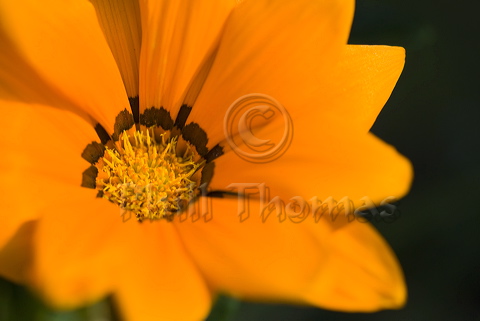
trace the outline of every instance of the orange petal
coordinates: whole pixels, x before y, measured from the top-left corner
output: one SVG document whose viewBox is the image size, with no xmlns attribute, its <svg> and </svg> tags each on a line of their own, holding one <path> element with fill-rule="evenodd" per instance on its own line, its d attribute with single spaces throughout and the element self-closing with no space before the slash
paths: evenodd
<svg viewBox="0 0 480 321">
<path fill-rule="evenodd" d="M 36 222 L 30 221 L 23 224 L 9 240 L 5 245 L 0 247 L 0 275 L 12 281 L 19 283 L 25 283 L 28 279 L 28 268 L 30 267 L 33 256 L 33 250 L 32 237 L 36 226 Z"/>
<path fill-rule="evenodd" d="M 116 294 L 120 308 L 127 320 L 199 320 L 207 314 L 210 304 L 210 294 L 198 272 L 187 256 L 172 224 L 165 222 L 145 222 L 141 224 L 127 214 L 122 217 L 119 207 L 103 199 L 95 199 L 86 192 L 78 193 L 58 202 L 47 209 L 38 224 L 34 239 L 35 257 L 32 276 L 35 287 L 49 303 L 61 308 L 69 308 L 97 300 L 111 291 Z M 189 310 L 182 309 L 188 302 Z"/>
<path fill-rule="evenodd" d="M 3 133 L 0 137 L 0 149 L 2 153 L 0 160 L 0 198 L 3 210 L 1 214 L 3 224 L 0 230 L 0 247 L 13 235 L 20 225 L 29 220 L 38 218 L 39 210 L 57 200 L 67 196 L 71 193 L 81 189 L 82 173 L 89 165 L 85 160 L 81 158 L 81 154 L 86 145 L 97 138 L 95 132 L 91 126 L 78 116 L 70 112 L 41 105 L 12 102 L 1 100 L 0 109 L 4 120 L 2 124 Z"/>
<path fill-rule="evenodd" d="M 233 151 L 222 156 L 215 161 L 216 166 L 211 186 L 212 190 L 238 190 L 241 184 L 263 183 L 269 188 L 270 198 L 279 197 L 285 202 L 294 197 L 300 197 L 306 200 L 316 198 L 322 202 L 331 198 L 336 201 L 347 200 L 352 201 L 356 208 L 362 206 L 379 206 L 382 201 L 390 202 L 403 196 L 408 192 L 412 179 L 412 171 L 411 164 L 391 146 L 385 143 L 371 134 L 343 137 L 336 133 L 321 132 L 317 134 L 310 124 L 296 123 L 293 132 L 293 141 L 284 154 L 279 158 L 270 162 L 260 163 L 252 163 L 237 156 Z M 268 135 L 260 134 L 259 137 L 268 138 Z M 262 161 L 260 157 L 252 161 Z"/>
<path fill-rule="evenodd" d="M 126 320 L 133 321 L 176 320 L 180 321 L 203 320 L 209 312 L 211 297 L 210 293 L 203 278 L 187 254 L 180 239 L 171 223 L 163 221 L 150 223 L 144 221 L 143 235 L 138 235 L 129 239 L 129 246 L 125 247 L 124 252 L 127 259 L 122 265 L 118 266 L 119 279 L 115 291 L 117 302 Z"/>
<path fill-rule="evenodd" d="M 123 261 L 122 246 L 130 241 L 128 228 L 134 224 L 122 224 L 119 207 L 103 199 L 96 199 L 88 189 L 83 189 L 65 199 L 60 199 L 55 203 L 43 210 L 42 217 L 38 222 L 34 240 L 35 255 L 31 275 L 32 283 L 36 289 L 46 301 L 56 307 L 63 308 L 70 308 L 95 301 L 111 291 L 115 282 L 119 281 L 118 267 Z"/>
<path fill-rule="evenodd" d="M 403 69 L 405 57 L 405 50 L 401 47 L 348 45 L 332 75 L 327 75 L 314 86 L 318 86 L 318 94 L 313 101 L 302 110 L 303 118 L 312 117 L 330 121 L 346 128 L 357 128 L 366 133 L 371 127 L 390 95 Z"/>
<path fill-rule="evenodd" d="M 227 109 L 236 100 L 245 94 L 258 93 L 272 96 L 287 108 L 292 107 L 291 113 L 302 113 L 304 107 L 313 104 L 318 94 L 316 83 L 335 66 L 347 41 L 352 19 L 354 2 L 342 0 L 314 1 L 305 0 L 297 1 L 284 0 L 278 1 L 257 0 L 244 2 L 232 13 L 227 22 L 213 66 L 193 108 L 189 120 L 196 122 L 209 134 L 210 147 L 222 140 L 223 135 L 222 126 Z"/>
<path fill-rule="evenodd" d="M 2 97 L 27 102 L 45 104 L 60 108 L 87 113 L 106 128 L 108 132 L 113 132 L 113 123 L 118 112 L 129 106 L 120 74 L 97 20 L 96 14 L 92 5 L 86 1 L 62 1 L 48 0 L 40 2 L 33 0 L 12 1 L 2 0 L 0 4 L 0 44 L 3 49 L 0 54 L 0 85 Z"/>
<path fill-rule="evenodd" d="M 405 304 L 407 293 L 403 273 L 396 258 L 391 249 L 375 229 L 368 224 L 355 222 L 333 232 L 327 245 L 329 253 L 328 258 L 314 280 L 312 280 L 310 291 L 304 294 L 308 302 L 330 309 L 345 311 L 375 311 L 385 308 L 400 308 Z"/>
<path fill-rule="evenodd" d="M 145 0 L 140 2 L 142 18 L 142 49 L 140 63 L 140 106 L 141 110 L 152 107 L 165 107 L 175 117 L 181 102 L 179 101 L 194 74 L 219 37 L 225 21 L 230 12 L 236 4 L 236 0 L 222 0 L 200 1 L 188 0 L 168 1 Z"/>
<path fill-rule="evenodd" d="M 94 6 L 102 29 L 119 68 L 128 97 L 134 97 L 138 96 L 138 85 L 139 63 L 141 39 L 141 33 L 140 10 L 138 1 L 114 0 L 90 0 Z"/>
<path fill-rule="evenodd" d="M 214 199 L 211 211 L 211 220 L 206 222 L 202 220 L 178 222 L 176 226 L 183 239 L 188 250 L 213 288 L 230 293 L 241 298 L 309 303 L 322 307 L 352 311 L 369 311 L 385 308 L 394 308 L 404 303 L 405 289 L 401 270 L 390 248 L 369 225 L 354 221 L 349 223 L 340 220 L 333 222 L 322 219 L 317 222 L 310 216 L 296 223 L 288 218 L 282 221 L 272 213 L 262 222 L 257 201 L 247 201 L 246 212 L 239 216 L 244 201 L 235 199 Z"/>
</svg>

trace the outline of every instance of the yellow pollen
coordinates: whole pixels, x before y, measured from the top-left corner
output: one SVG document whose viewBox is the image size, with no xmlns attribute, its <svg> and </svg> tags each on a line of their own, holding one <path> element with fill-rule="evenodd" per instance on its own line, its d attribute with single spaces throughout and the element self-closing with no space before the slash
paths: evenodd
<svg viewBox="0 0 480 321">
<path fill-rule="evenodd" d="M 191 202 L 195 195 L 196 182 L 192 181 L 192 177 L 203 164 L 194 162 L 195 153 L 188 145 L 185 152 L 181 156 L 177 156 L 177 137 L 167 139 L 163 133 L 157 140 L 152 127 L 143 132 L 135 131 L 132 137 L 126 130 L 121 134 L 116 149 L 106 148 L 104 155 L 96 165 L 98 169 L 98 175 L 96 181 L 97 188 L 103 192 L 103 197 L 116 204 L 124 211 L 134 213 L 137 220 L 169 218 L 173 214 L 181 212 Z"/>
</svg>

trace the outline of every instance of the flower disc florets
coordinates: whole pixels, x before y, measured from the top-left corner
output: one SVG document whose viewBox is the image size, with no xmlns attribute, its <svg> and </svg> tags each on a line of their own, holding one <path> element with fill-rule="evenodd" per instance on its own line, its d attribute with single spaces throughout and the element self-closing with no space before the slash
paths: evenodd
<svg viewBox="0 0 480 321">
<path fill-rule="evenodd" d="M 203 164 L 194 162 L 195 153 L 189 146 L 183 147 L 182 156 L 177 155 L 177 137 L 167 138 L 167 134 L 155 135 L 154 130 L 150 128 L 143 131 L 124 131 L 120 136 L 116 148 L 106 147 L 104 155 L 95 166 L 99 169 L 96 181 L 96 186 L 102 193 L 103 197 L 120 206 L 122 210 L 134 213 L 139 221 L 146 219 L 159 219 L 168 217 L 183 210 L 195 196 L 196 182 L 191 178 Z"/>
</svg>

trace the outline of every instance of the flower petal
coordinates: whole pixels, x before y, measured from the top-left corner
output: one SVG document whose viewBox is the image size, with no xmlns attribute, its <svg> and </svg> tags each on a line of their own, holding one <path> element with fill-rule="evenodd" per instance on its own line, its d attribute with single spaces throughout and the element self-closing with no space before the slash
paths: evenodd
<svg viewBox="0 0 480 321">
<path fill-rule="evenodd" d="M 279 1 L 258 0 L 244 2 L 232 13 L 227 22 L 213 66 L 193 107 L 189 120 L 197 122 L 209 135 L 211 147 L 223 139 L 222 125 L 227 109 L 236 100 L 245 94 L 260 93 L 272 96 L 286 107 L 295 106 L 291 113 L 302 113 L 304 106 L 312 105 L 319 94 L 315 85 L 324 75 L 329 74 L 340 56 L 347 41 L 353 15 L 354 1 L 337 0 L 319 1 L 302 0 L 298 1 L 285 0 Z"/>
<path fill-rule="evenodd" d="M 114 282 L 118 281 L 116 268 L 122 261 L 121 245 L 129 242 L 128 233 L 122 234 L 120 230 L 128 228 L 121 220 L 118 207 L 104 199 L 96 199 L 88 189 L 83 189 L 65 199 L 61 200 L 44 209 L 37 227 L 34 240 L 35 257 L 31 275 L 33 285 L 47 302 L 57 307 L 64 308 L 70 308 L 83 304 L 93 302 L 112 290 Z"/>
<path fill-rule="evenodd" d="M 144 0 L 140 2 L 142 18 L 142 49 L 140 63 L 140 106 L 141 110 L 152 107 L 165 107 L 175 117 L 180 107 L 180 99 L 198 68 L 218 39 L 227 17 L 236 4 L 236 0 L 222 0 L 200 1 L 189 0 L 169 1 Z"/>
<path fill-rule="evenodd" d="M 31 265 L 33 254 L 32 238 L 36 224 L 34 221 L 29 221 L 20 226 L 14 235 L 13 235 L 5 245 L 0 247 L 0 275 L 18 283 L 23 283 L 27 281 L 29 272 L 28 269 Z"/>
<path fill-rule="evenodd" d="M 400 47 L 378 46 L 348 45 L 332 75 L 327 75 L 314 86 L 318 86 L 318 94 L 309 106 L 302 111 L 307 117 L 318 117 L 329 120 L 345 128 L 358 128 L 364 132 L 368 132 L 390 95 L 403 69 L 405 57 L 405 50 Z"/>
<path fill-rule="evenodd" d="M 127 321 L 150 321 L 163 320 L 176 321 L 203 320 L 209 312 L 211 301 L 211 295 L 202 276 L 187 254 L 173 224 L 163 221 L 150 223 L 144 222 L 143 235 L 136 236 L 137 239 L 131 239 L 130 246 L 125 248 L 125 254 L 128 258 L 118 269 L 120 279 L 115 290 L 115 297 Z"/>
<path fill-rule="evenodd" d="M 355 222 L 335 231 L 331 236 L 328 245 L 330 254 L 328 260 L 324 264 L 316 279 L 312 281 L 311 290 L 304 294 L 309 303 L 319 305 L 331 309 L 343 311 L 374 311 L 385 308 L 400 308 L 405 304 L 407 293 L 403 273 L 398 262 L 391 249 L 374 228 L 367 224 Z M 324 304 L 322 298 L 328 298 Z M 346 294 L 344 289 L 348 289 Z"/>
<path fill-rule="evenodd" d="M 199 320 L 207 314 L 210 304 L 210 294 L 198 272 L 187 256 L 173 226 L 167 222 L 144 222 L 140 224 L 131 216 L 122 216 L 119 207 L 103 199 L 94 198 L 86 192 L 79 193 L 46 209 L 35 233 L 35 259 L 33 267 L 33 283 L 42 296 L 52 305 L 62 308 L 68 308 L 95 301 L 107 293 L 115 292 L 119 305 L 127 320 Z M 181 309 L 187 301 L 189 307 L 188 311 Z"/>
<path fill-rule="evenodd" d="M 0 4 L 0 44 L 3 49 L 0 54 L 0 84 L 2 97 L 23 101 L 50 105 L 59 108 L 88 113 L 96 121 L 101 123 L 109 133 L 113 132 L 113 125 L 116 115 L 125 108 L 129 108 L 128 100 L 125 93 L 120 74 L 100 28 L 92 5 L 86 1 L 64 1 L 48 0 L 40 2 L 33 0 L 12 1 L 2 0 Z"/>
<path fill-rule="evenodd" d="M 80 117 L 70 112 L 41 105 L 0 100 L 0 108 L 3 118 L 2 129 L 4 134 L 0 136 L 0 148 L 3 152 L 0 161 L 0 199 L 3 209 L 1 213 L 2 225 L 0 232 L 0 248 L 24 222 L 38 218 L 40 209 L 81 189 L 82 173 L 90 165 L 80 157 L 86 145 L 96 139 L 96 134 L 92 127 Z"/>
<path fill-rule="evenodd" d="M 242 159 L 232 152 L 227 153 L 215 161 L 216 167 L 210 189 L 217 190 L 237 189 L 240 184 L 263 183 L 269 188 L 271 197 L 279 197 L 285 202 L 294 197 L 300 197 L 307 200 L 315 197 L 322 201 L 332 198 L 337 201 L 347 199 L 353 202 L 356 207 L 373 205 L 378 206 L 383 201 L 392 201 L 403 196 L 408 192 L 412 179 L 412 170 L 410 162 L 390 146 L 371 134 L 343 137 L 335 133 L 323 132 L 319 135 L 306 124 L 302 126 L 296 126 L 293 135 L 293 142 L 281 157 L 270 162 L 262 163 L 253 163 Z M 271 137 L 260 132 L 259 137 Z"/>
<path fill-rule="evenodd" d="M 354 311 L 371 311 L 383 308 L 395 308 L 402 304 L 405 298 L 405 288 L 401 270 L 391 250 L 370 225 L 354 221 L 350 223 L 340 218 L 333 222 L 326 219 L 315 220 L 310 215 L 302 221 L 287 219 L 281 220 L 272 213 L 268 216 L 260 216 L 259 204 L 254 201 L 231 199 L 214 199 L 210 221 L 199 220 L 195 222 L 187 220 L 176 225 L 189 252 L 213 288 L 230 293 L 241 298 L 309 303 L 326 308 Z M 248 202 L 245 208 L 246 212 L 239 216 L 244 201 Z"/>
<path fill-rule="evenodd" d="M 141 33 L 140 10 L 138 1 L 116 0 L 89 0 L 94 6 L 102 29 L 121 73 L 128 97 L 134 97 L 138 96 L 139 63 L 141 39 Z"/>
</svg>

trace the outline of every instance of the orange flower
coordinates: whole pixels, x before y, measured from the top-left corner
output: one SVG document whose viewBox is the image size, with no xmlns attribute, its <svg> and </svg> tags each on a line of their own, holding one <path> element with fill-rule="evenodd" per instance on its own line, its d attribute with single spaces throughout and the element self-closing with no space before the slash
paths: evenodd
<svg viewBox="0 0 480 321">
<path fill-rule="evenodd" d="M 68 1 L 0 0 L 0 100 L 4 131 L 1 136 L 0 183 L 2 226 L 0 233 L 0 275 L 31 286 L 54 306 L 67 308 L 94 301 L 112 292 L 128 320 L 200 320 L 208 313 L 213 293 L 225 291 L 240 298 L 289 301 L 348 311 L 371 311 L 402 306 L 406 295 L 402 272 L 389 247 L 370 225 L 353 220 L 346 206 L 339 217 L 317 214 L 287 216 L 306 203 L 346 199 L 357 208 L 401 197 L 407 192 L 412 176 L 409 162 L 368 131 L 397 81 L 404 64 L 403 48 L 346 45 L 353 13 L 353 1 L 327 0 L 228 1 L 89 0 Z M 239 98 L 256 92 L 282 103 L 292 121 L 286 128 L 279 119 L 271 123 L 266 115 L 251 118 L 249 133 L 258 138 L 278 137 L 288 129 L 291 144 L 272 162 L 250 162 L 237 155 L 238 149 L 227 140 L 237 141 L 245 132 L 239 127 L 226 137 L 223 124 L 229 107 Z M 271 197 L 233 197 L 247 184 L 264 183 Z M 179 219 L 199 204 L 211 204 L 205 217 Z M 134 214 L 138 218 L 128 220 L 127 214 Z M 268 214 L 273 207 L 280 215 Z"/>
</svg>

